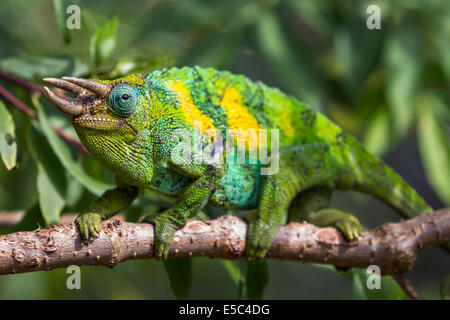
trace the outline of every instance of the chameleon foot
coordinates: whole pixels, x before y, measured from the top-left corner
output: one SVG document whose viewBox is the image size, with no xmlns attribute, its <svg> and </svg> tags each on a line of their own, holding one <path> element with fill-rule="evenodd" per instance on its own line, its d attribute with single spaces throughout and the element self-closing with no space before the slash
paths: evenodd
<svg viewBox="0 0 450 320">
<path fill-rule="evenodd" d="M 277 226 L 273 226 L 261 223 L 256 220 L 256 210 L 247 214 L 245 218 L 249 223 L 248 235 L 247 236 L 246 255 L 248 261 L 259 261 L 264 258 L 265 258 L 268 251 L 276 234 Z"/>
<path fill-rule="evenodd" d="M 168 256 L 172 240 L 175 233 L 178 228 L 170 219 L 170 214 L 166 211 L 159 214 L 153 214 L 145 216 L 141 221 L 151 223 L 155 225 L 154 246 L 154 252 L 156 260 L 166 260 Z"/>
<path fill-rule="evenodd" d="M 307 221 L 317 226 L 322 227 L 334 226 L 340 231 L 347 240 L 353 240 L 358 238 L 361 227 L 358 219 L 354 216 L 336 209 L 331 209 L 327 208 L 314 212 L 308 213 Z"/>
<path fill-rule="evenodd" d="M 361 230 L 361 227 L 359 222 L 357 218 L 350 214 L 348 214 L 348 216 L 342 218 L 337 221 L 336 220 L 335 226 L 343 235 L 346 239 L 350 241 L 351 240 L 357 239 Z"/>
<path fill-rule="evenodd" d="M 91 236 L 94 237 L 98 236 L 99 232 L 99 224 L 102 218 L 100 214 L 96 213 L 86 213 L 82 214 L 77 217 L 76 222 L 78 225 L 79 230 L 83 239 L 88 240 Z"/>
</svg>

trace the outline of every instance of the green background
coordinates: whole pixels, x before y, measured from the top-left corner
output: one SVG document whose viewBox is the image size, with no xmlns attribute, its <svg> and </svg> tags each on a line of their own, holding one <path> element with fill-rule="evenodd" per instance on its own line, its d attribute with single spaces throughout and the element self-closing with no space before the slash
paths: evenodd
<svg viewBox="0 0 450 320">
<path fill-rule="evenodd" d="M 230 70 L 277 87 L 316 107 L 363 142 L 368 149 L 380 156 L 399 173 L 436 209 L 450 205 L 450 86 L 450 1 L 421 1 L 323 1 L 228 0 L 222 1 L 161 0 L 147 1 L 24 1 L 2 0 L 0 12 L 0 70 L 42 86 L 42 77 L 71 76 L 113 78 L 132 72 L 146 73 L 161 67 L 196 65 Z M 68 117 L 62 116 L 43 98 L 0 78 L 0 84 L 31 108 L 40 110 L 41 121 L 35 122 L 0 96 L 0 128 L 2 140 L 14 122 L 19 168 L 9 171 L 0 163 L 0 211 L 27 210 L 28 219 L 15 229 L 30 230 L 58 220 L 60 213 L 79 212 L 102 186 L 94 184 L 86 191 L 86 177 L 109 183 L 113 182 L 113 175 L 98 164 L 48 133 L 49 124 L 59 127 L 76 139 Z M 128 261 L 111 269 L 103 267 L 82 267 L 82 290 L 67 290 L 65 269 L 16 275 L 0 276 L 0 298 L 48 299 L 89 298 L 114 299 L 173 299 L 162 264 L 155 261 Z M 307 264 L 269 260 L 270 282 L 266 294 L 270 299 L 296 299 L 401 298 L 405 296 L 386 278 L 379 292 L 362 292 L 360 284 L 365 282 L 364 272 L 338 273 L 332 269 Z M 199 258 L 194 260 L 194 274 L 191 298 L 218 299 L 237 298 L 238 288 L 219 260 Z M 419 292 L 428 298 L 439 298 L 439 284 L 450 270 L 450 259 L 442 250 L 435 248 L 421 254 L 415 267 L 408 275 Z M 389 221 L 399 221 L 399 217 L 385 205 L 365 195 L 338 192 L 332 197 L 335 206 L 356 214 L 368 229 Z M 75 3 L 81 8 L 81 30 L 65 29 L 66 7 Z M 367 7 L 373 4 L 381 7 L 381 30 L 370 30 L 366 27 Z M 131 221 L 141 213 L 155 210 L 143 194 L 128 214 Z M 0 141 L 0 152 L 5 163 L 13 161 L 13 150 Z M 67 166 L 78 167 L 68 173 Z M 3 228 L 2 233 L 16 230 Z M 56 146 L 65 145 L 63 152 Z M 238 268 L 243 261 L 233 263 Z"/>
</svg>

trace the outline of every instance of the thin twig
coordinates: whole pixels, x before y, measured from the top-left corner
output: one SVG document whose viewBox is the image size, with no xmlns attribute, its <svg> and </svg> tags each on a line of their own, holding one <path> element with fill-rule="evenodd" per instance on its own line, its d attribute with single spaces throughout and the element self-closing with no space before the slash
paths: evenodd
<svg viewBox="0 0 450 320">
<path fill-rule="evenodd" d="M 43 87 L 40 86 L 14 76 L 8 73 L 1 71 L 0 72 L 0 78 L 1 78 L 7 81 L 18 85 L 23 87 L 29 91 L 35 91 L 44 94 L 44 92 Z"/>
<path fill-rule="evenodd" d="M 0 85 L 0 95 L 2 96 L 9 102 L 14 106 L 25 113 L 33 119 L 38 120 L 37 113 L 18 99 L 7 90 L 7 89 Z M 72 138 L 66 133 L 62 129 L 55 127 L 53 128 L 59 136 L 67 142 L 71 144 L 85 154 L 91 156 L 85 147 L 78 141 Z M 26 88 L 34 91 L 43 92 L 40 90 L 35 90 L 36 85 L 29 84 L 31 87 L 23 86 Z M 26 81 L 15 78 L 16 79 L 26 83 Z M 1 74 L 5 75 L 5 73 L 0 71 L 0 75 Z"/>
<path fill-rule="evenodd" d="M 32 118 L 36 120 L 37 120 L 37 114 L 33 110 L 18 99 L 7 90 L 7 89 L 0 85 L 0 95 L 2 96 L 9 102 L 20 110 L 25 113 Z"/>
<path fill-rule="evenodd" d="M 67 142 L 71 144 L 75 147 L 81 151 L 85 154 L 89 156 L 91 156 L 91 155 L 85 147 L 85 146 L 78 141 L 72 138 L 65 132 L 61 129 L 55 126 L 53 126 L 54 131 L 63 139 Z"/>
<path fill-rule="evenodd" d="M 404 291 L 408 296 L 410 298 L 414 300 L 424 300 L 423 296 L 422 296 L 415 290 L 410 281 L 403 275 L 394 275 L 394 277 L 397 282 Z"/>
</svg>

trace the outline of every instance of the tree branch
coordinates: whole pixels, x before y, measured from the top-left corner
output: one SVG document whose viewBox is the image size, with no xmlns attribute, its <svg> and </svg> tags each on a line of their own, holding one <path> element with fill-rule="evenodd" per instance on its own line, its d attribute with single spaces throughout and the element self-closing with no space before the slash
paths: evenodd
<svg viewBox="0 0 450 320">
<path fill-rule="evenodd" d="M 445 244 L 450 241 L 450 207 L 398 223 L 388 223 L 372 231 L 362 233 L 357 241 L 347 242 L 335 228 L 321 228 L 305 223 L 292 223 L 279 227 L 276 237 L 268 253 L 268 258 L 330 264 L 343 268 L 365 268 L 370 265 L 378 265 L 383 275 L 404 273 L 413 267 L 418 254 L 429 247 Z M 151 224 L 122 222 L 116 219 L 102 221 L 102 229 L 98 238 L 88 244 L 82 242 L 75 224 L 55 226 L 30 232 L 21 232 L 0 236 L 0 274 L 20 273 L 66 267 L 70 265 L 102 265 L 111 267 L 122 261 L 133 259 L 153 258 L 154 228 Z M 176 233 L 169 253 L 169 257 L 206 256 L 214 258 L 234 259 L 245 256 L 245 242 L 247 231 L 247 223 L 237 217 L 223 216 L 215 220 L 205 221 L 191 221 Z"/>
<path fill-rule="evenodd" d="M 424 300 L 423 296 L 420 295 L 414 288 L 411 283 L 409 279 L 407 279 L 402 275 L 397 274 L 394 277 L 397 282 L 410 299 L 415 300 Z"/>
</svg>

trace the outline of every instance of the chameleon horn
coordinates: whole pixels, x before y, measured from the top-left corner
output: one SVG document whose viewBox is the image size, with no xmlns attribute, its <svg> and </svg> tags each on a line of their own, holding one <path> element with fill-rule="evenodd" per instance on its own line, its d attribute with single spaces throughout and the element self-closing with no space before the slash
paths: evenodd
<svg viewBox="0 0 450 320">
<path fill-rule="evenodd" d="M 100 97 L 102 98 L 106 96 L 109 92 L 110 91 L 108 86 L 104 84 L 91 80 L 79 78 L 71 77 L 62 77 L 63 80 L 70 82 L 88 90 L 94 93 Z"/>
<path fill-rule="evenodd" d="M 74 93 L 78 95 L 82 93 L 84 90 L 83 88 L 77 85 L 67 81 L 61 79 L 55 78 L 45 78 L 42 80 L 58 88 Z"/>
<path fill-rule="evenodd" d="M 82 105 L 80 100 L 77 98 L 73 100 L 66 100 L 58 96 L 51 91 L 46 87 L 44 87 L 44 91 L 46 96 L 56 107 L 60 111 L 69 115 L 75 116 L 79 116 L 83 114 L 84 113 L 84 109 Z"/>
</svg>

